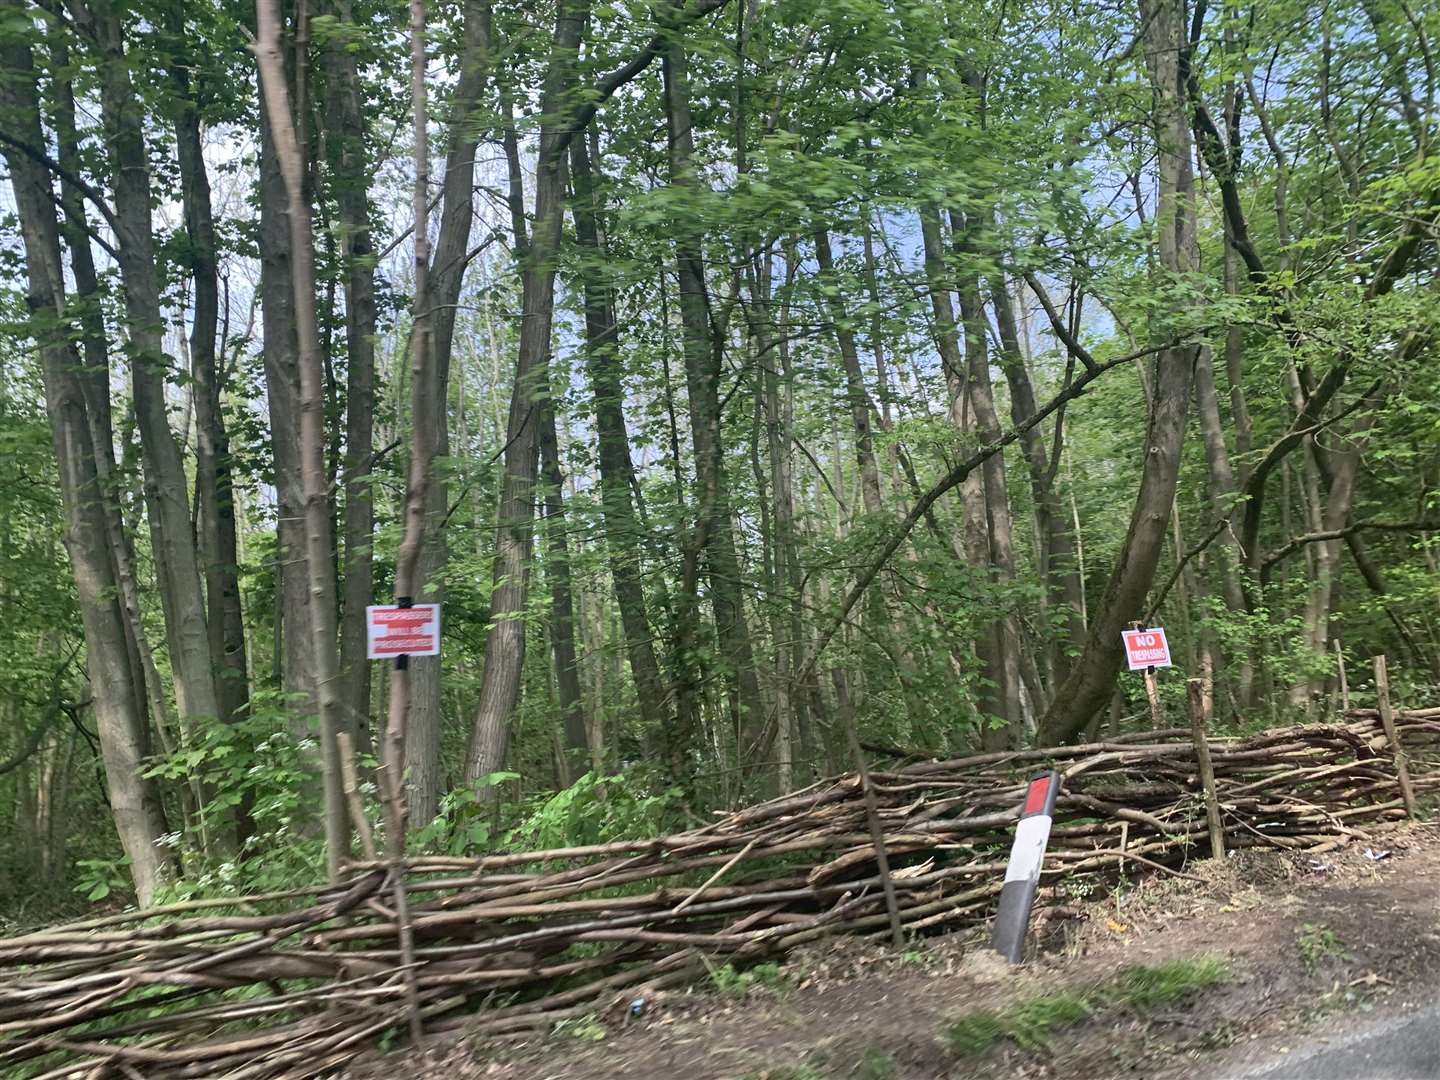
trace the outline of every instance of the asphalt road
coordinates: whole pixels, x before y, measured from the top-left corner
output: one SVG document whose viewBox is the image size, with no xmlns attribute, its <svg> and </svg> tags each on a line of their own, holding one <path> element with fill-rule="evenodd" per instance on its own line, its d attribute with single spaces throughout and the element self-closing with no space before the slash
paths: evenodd
<svg viewBox="0 0 1440 1080">
<path fill-rule="evenodd" d="M 1243 1073 L 1244 1080 L 1440 1080 L 1440 1006 L 1429 1007 L 1392 1016 L 1329 1037 L 1323 1042 L 1313 1036 L 1290 1052 Z"/>
</svg>

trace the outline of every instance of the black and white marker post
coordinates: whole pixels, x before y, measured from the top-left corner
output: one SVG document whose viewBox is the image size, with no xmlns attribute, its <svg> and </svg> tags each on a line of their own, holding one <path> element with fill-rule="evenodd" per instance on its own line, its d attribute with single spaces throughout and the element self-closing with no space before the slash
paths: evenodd
<svg viewBox="0 0 1440 1080">
<path fill-rule="evenodd" d="M 1053 811 L 1061 784 L 1060 774 L 1052 770 L 1031 779 L 1027 788 L 1001 893 L 991 939 L 992 947 L 1012 963 L 1022 963 L 1029 919 L 1037 891 L 1044 854 L 1050 833 Z"/>
</svg>

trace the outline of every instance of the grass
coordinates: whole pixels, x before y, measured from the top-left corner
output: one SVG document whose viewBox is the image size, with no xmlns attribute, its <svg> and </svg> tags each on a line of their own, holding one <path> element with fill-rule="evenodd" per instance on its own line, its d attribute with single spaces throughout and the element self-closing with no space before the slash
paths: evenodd
<svg viewBox="0 0 1440 1080">
<path fill-rule="evenodd" d="M 1297 931 L 1297 945 L 1302 966 L 1308 974 L 1314 974 L 1322 962 L 1331 958 L 1342 959 L 1348 956 L 1343 943 L 1331 929 L 1306 922 Z"/>
<path fill-rule="evenodd" d="M 888 1080 L 895 1075 L 896 1068 L 894 1058 L 887 1052 L 876 1046 L 869 1046 L 850 1075 L 858 1080 Z"/>
<path fill-rule="evenodd" d="M 1223 959 L 1210 954 L 1149 965 L 1130 966 L 1101 986 L 1088 990 L 1066 990 L 1034 994 L 998 1010 L 974 1010 L 952 1021 L 942 1030 L 942 1040 L 951 1054 L 958 1057 L 977 1056 L 1004 1038 L 1028 1050 L 1045 1048 L 1055 1031 L 1078 1023 L 1106 1009 L 1127 1007 L 1141 1012 L 1174 1003 L 1193 993 L 1225 983 L 1229 978 L 1229 967 Z"/>
<path fill-rule="evenodd" d="M 790 989 L 790 978 L 775 962 L 765 962 L 742 971 L 728 964 L 718 967 L 707 965 L 712 983 L 717 991 L 726 995 L 744 996 L 753 988 L 764 988 L 781 995 Z"/>
</svg>

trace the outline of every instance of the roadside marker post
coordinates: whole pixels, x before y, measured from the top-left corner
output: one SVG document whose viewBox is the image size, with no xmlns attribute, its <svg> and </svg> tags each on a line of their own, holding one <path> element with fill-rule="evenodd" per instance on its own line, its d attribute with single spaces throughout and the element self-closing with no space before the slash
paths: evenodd
<svg viewBox="0 0 1440 1080">
<path fill-rule="evenodd" d="M 1037 891 L 1044 853 L 1048 842 L 1054 809 L 1061 785 L 1060 773 L 1052 770 L 1034 777 L 1029 781 L 1016 830 L 991 937 L 991 946 L 1014 965 L 1022 962 L 1029 919 Z"/>
</svg>

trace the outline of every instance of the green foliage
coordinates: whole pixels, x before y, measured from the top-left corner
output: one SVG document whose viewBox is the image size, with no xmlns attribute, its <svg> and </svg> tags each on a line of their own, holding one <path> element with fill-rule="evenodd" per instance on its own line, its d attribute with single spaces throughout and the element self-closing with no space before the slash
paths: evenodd
<svg viewBox="0 0 1440 1080">
<path fill-rule="evenodd" d="M 1230 977 L 1229 964 L 1221 957 L 1212 954 L 1164 961 L 1155 965 L 1140 965 L 1124 969 L 1115 980 L 1116 999 L 1134 1009 L 1151 1009 L 1174 1003 L 1193 993 L 1224 984 Z"/>
<path fill-rule="evenodd" d="M 128 857 L 115 859 L 95 858 L 77 860 L 74 890 L 84 895 L 85 899 L 92 902 L 103 900 L 114 894 L 123 895 L 129 890 Z"/>
<path fill-rule="evenodd" d="M 1110 1008 L 1128 1008 L 1142 1012 L 1174 1003 L 1191 994 L 1221 985 L 1230 979 L 1228 964 L 1217 956 L 1205 955 L 1165 961 L 1159 964 L 1128 967 L 1098 987 L 1080 990 L 1067 989 L 1029 995 L 997 1010 L 974 1010 L 955 1019 L 942 1028 L 942 1040 L 951 1054 L 960 1057 L 980 1055 L 1002 1039 L 1008 1039 L 1025 1049 L 1042 1049 L 1059 1029 L 1071 1026 Z"/>
<path fill-rule="evenodd" d="M 1347 958 L 1348 954 L 1342 941 L 1331 928 L 1311 923 L 1304 923 L 1296 930 L 1296 943 L 1302 966 L 1308 974 L 1313 974 L 1326 960 Z"/>
<path fill-rule="evenodd" d="M 877 1046 L 871 1046 L 866 1048 L 860 1060 L 852 1071 L 850 1075 L 858 1080 L 890 1080 L 896 1073 L 896 1065 L 893 1055 Z"/>
<path fill-rule="evenodd" d="M 827 1080 L 826 1075 L 813 1066 L 806 1064 L 777 1066 L 755 1073 L 747 1074 L 742 1080 Z"/>
<path fill-rule="evenodd" d="M 791 977 L 775 962 L 764 962 L 741 970 L 728 963 L 717 968 L 706 963 L 712 983 L 717 991 L 726 995 L 742 997 L 757 989 L 766 990 L 776 994 L 783 994 L 791 988 Z"/>
<path fill-rule="evenodd" d="M 438 816 L 414 832 L 410 839 L 411 845 L 421 850 L 443 851 L 452 856 L 488 849 L 492 837 L 494 816 L 493 807 L 484 797 L 484 790 L 519 778 L 518 774 L 510 772 L 497 772 L 487 775 L 474 784 L 453 789 L 442 796 Z"/>
<path fill-rule="evenodd" d="M 506 835 L 506 846 L 518 849 L 540 849 L 595 844 L 617 839 L 636 839 L 659 835 L 676 824 L 683 802 L 683 790 L 677 786 L 651 787 L 654 776 L 637 769 L 631 773 L 602 777 L 588 772 L 569 787 L 557 793 L 528 800 L 518 808 L 520 820 Z"/>
</svg>

